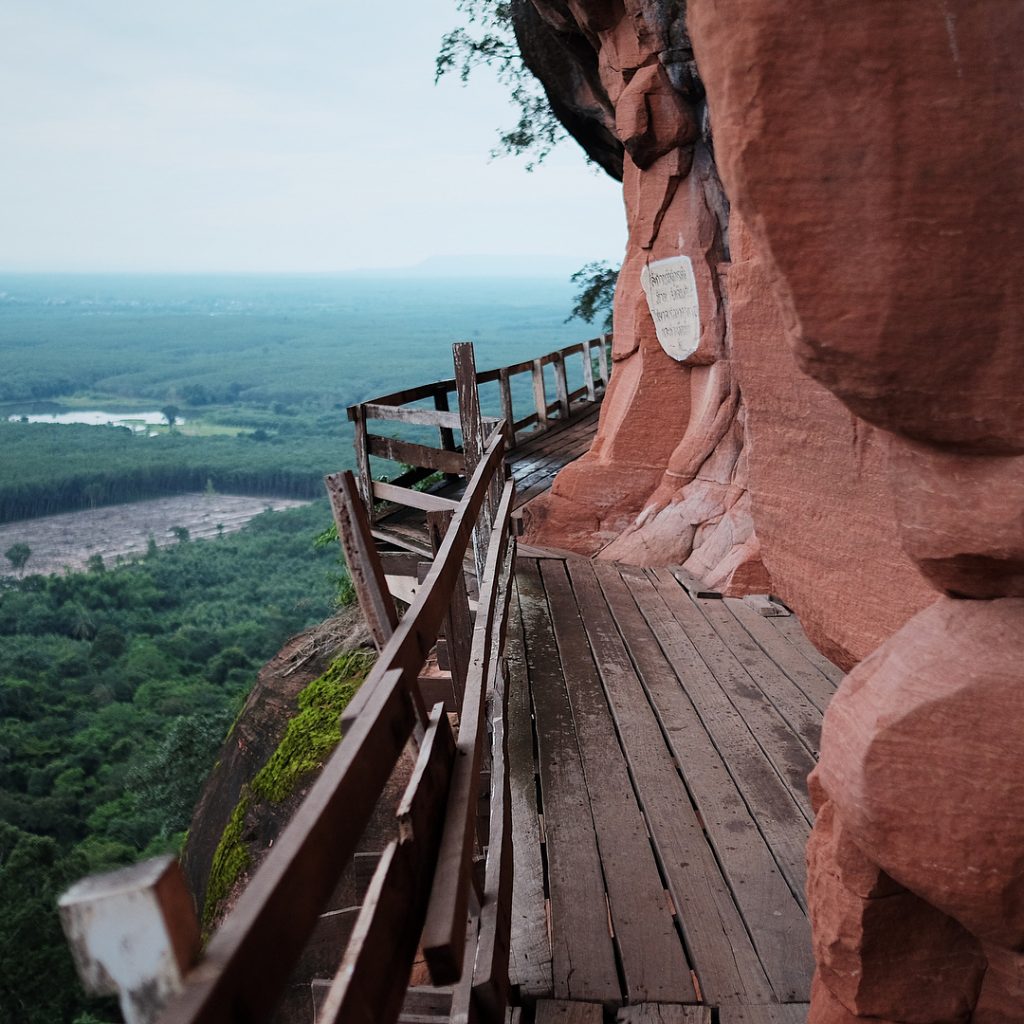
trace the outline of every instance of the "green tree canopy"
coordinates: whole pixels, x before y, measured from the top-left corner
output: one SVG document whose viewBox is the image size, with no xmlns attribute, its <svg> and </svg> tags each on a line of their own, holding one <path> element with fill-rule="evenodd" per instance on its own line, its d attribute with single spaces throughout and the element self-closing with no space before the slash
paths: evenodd
<svg viewBox="0 0 1024 1024">
<path fill-rule="evenodd" d="M 5 556 L 11 564 L 14 569 L 20 574 L 23 570 L 31 555 L 31 549 L 27 543 L 19 542 L 13 545 L 5 551 Z"/>
</svg>

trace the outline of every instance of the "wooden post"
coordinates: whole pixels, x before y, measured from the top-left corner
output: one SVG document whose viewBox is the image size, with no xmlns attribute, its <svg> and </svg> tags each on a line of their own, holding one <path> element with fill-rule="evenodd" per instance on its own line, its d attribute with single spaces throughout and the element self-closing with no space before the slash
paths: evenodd
<svg viewBox="0 0 1024 1024">
<path fill-rule="evenodd" d="M 453 430 L 449 427 L 438 427 L 440 445 L 443 450 L 450 451 L 456 451 Z M 434 405 L 436 410 L 444 412 L 450 411 L 447 389 L 442 388 L 434 393 Z M 456 480 L 456 475 L 446 473 L 446 478 L 450 481 Z"/>
<path fill-rule="evenodd" d="M 474 348 L 472 342 L 458 342 L 453 345 L 453 354 L 467 481 L 471 478 L 483 454 L 485 437 L 481 413 L 476 373 Z M 486 555 L 486 547 L 493 520 L 493 509 L 489 490 L 473 530 L 474 552 L 478 580 L 482 578 Z"/>
<path fill-rule="evenodd" d="M 58 899 L 60 919 L 85 990 L 96 995 L 118 995 L 125 1020 L 131 1024 L 149 1024 L 156 1019 L 167 1001 L 182 990 L 184 976 L 200 954 L 200 934 L 190 894 L 181 870 L 173 856 L 163 856 L 106 874 L 90 876 L 78 882 Z"/>
<path fill-rule="evenodd" d="M 560 415 L 563 421 L 568 420 L 570 411 L 569 404 L 565 360 L 563 355 L 559 353 L 554 363 L 554 370 L 557 401 L 559 408 Z"/>
<path fill-rule="evenodd" d="M 601 334 L 600 343 L 598 354 L 599 362 L 599 372 L 604 387 L 607 388 L 610 379 L 609 366 L 608 346 L 610 338 L 609 334 Z"/>
<path fill-rule="evenodd" d="M 596 401 L 596 390 L 592 357 L 592 350 L 593 340 L 585 342 L 583 357 L 583 370 L 587 401 L 592 403 Z"/>
<path fill-rule="evenodd" d="M 509 374 L 507 368 L 500 368 L 499 373 L 499 382 L 502 410 L 502 414 L 507 426 L 506 433 L 506 444 L 509 451 L 515 447 L 515 421 L 510 386 Z"/>
<path fill-rule="evenodd" d="M 398 624 L 397 610 L 388 590 L 382 565 L 371 534 L 369 521 L 360 500 L 353 474 L 349 471 L 324 477 L 339 538 L 363 614 L 378 649 L 382 649 L 390 638 Z"/>
<path fill-rule="evenodd" d="M 539 429 L 544 429 L 548 426 L 547 399 L 544 383 L 542 359 L 534 359 L 532 372 L 534 397 Z"/>
<path fill-rule="evenodd" d="M 359 491 L 367 513 L 368 518 L 372 523 L 374 516 L 374 500 L 370 467 L 365 410 L 362 404 L 354 407 L 353 414 L 356 462 L 359 475 Z"/>
<path fill-rule="evenodd" d="M 458 574 L 442 628 L 445 639 L 456 705 L 461 713 L 468 669 L 473 628 L 473 622 L 466 587 L 464 570 Z M 427 526 L 432 549 L 436 557 L 452 517 L 451 511 L 427 512 Z"/>
</svg>

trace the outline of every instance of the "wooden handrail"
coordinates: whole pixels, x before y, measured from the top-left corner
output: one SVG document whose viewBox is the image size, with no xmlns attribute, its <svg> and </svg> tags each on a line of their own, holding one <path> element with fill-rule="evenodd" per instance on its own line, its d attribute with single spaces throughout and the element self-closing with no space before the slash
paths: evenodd
<svg viewBox="0 0 1024 1024">
<path fill-rule="evenodd" d="M 601 383 L 607 383 L 606 337 L 493 371 L 476 374 L 470 346 L 456 350 L 457 378 L 396 393 L 353 408 L 362 483 L 358 497 L 351 472 L 326 478 L 343 545 L 363 604 L 376 628 L 379 658 L 342 717 L 342 738 L 301 804 L 174 997 L 156 1019 L 159 1024 L 268 1021 L 290 973 L 377 806 L 389 778 L 411 740 L 419 748 L 416 763 L 395 823 L 395 838 L 384 850 L 343 960 L 328 993 L 322 1019 L 341 1024 L 371 1019 L 389 1024 L 397 1019 L 417 946 L 422 945 L 435 984 L 455 983 L 452 1012 L 488 1024 L 502 1022 L 507 999 L 512 857 L 504 719 L 507 680 L 504 647 L 515 544 L 511 523 L 515 484 L 506 478 L 503 459 L 514 436 L 509 376 L 555 365 L 557 400 L 553 405 L 544 395 L 531 423 L 567 417 L 575 400 L 593 401 L 599 391 L 589 359 L 596 343 Z M 386 590 L 383 567 L 359 501 L 407 500 L 402 484 L 376 484 L 368 478 L 369 456 L 380 452 L 421 457 L 430 468 L 467 473 L 468 481 L 460 501 L 419 493 L 411 502 L 430 516 L 436 554 L 406 614 L 398 619 Z M 454 740 L 442 704 L 425 707 L 419 681 L 443 625 L 457 653 L 452 692 L 461 725 Z M 441 431 L 442 449 L 369 435 L 364 425 L 372 418 L 432 426 Z M 476 388 L 481 380 L 499 381 L 504 419 L 480 417 Z M 492 737 L 490 821 L 477 829 L 478 799 L 488 737 Z M 472 540 L 477 556 L 478 596 L 476 618 L 471 628 L 463 568 Z M 565 378 L 565 357 L 582 353 L 586 367 L 583 386 L 570 391 Z M 486 871 L 481 883 L 472 869 L 480 851 L 486 849 Z M 434 396 L 435 410 L 407 409 L 404 404 Z M 449 435 L 457 428 L 464 434 L 465 453 L 454 450 Z M 449 391 L 459 390 L 459 414 L 447 410 Z M 401 483 L 422 477 L 425 469 L 417 467 Z"/>
<path fill-rule="evenodd" d="M 456 376 L 373 398 L 348 408 L 347 413 L 355 428 L 356 459 L 361 491 L 372 522 L 375 512 L 376 489 L 371 478 L 370 456 L 443 473 L 450 479 L 468 472 L 455 445 L 452 431 L 459 430 L 465 438 L 474 436 L 477 423 L 488 427 L 500 422 L 508 424 L 508 448 L 514 448 L 523 439 L 522 432 L 532 427 L 531 435 L 568 420 L 575 412 L 598 401 L 608 383 L 608 347 L 611 335 L 602 335 L 531 359 L 493 369 L 476 371 L 471 358 L 456 363 Z M 439 448 L 369 433 L 368 422 L 373 420 L 437 428 L 439 436 Z M 531 374 L 535 409 L 525 417 L 515 418 L 510 380 L 520 374 Z M 501 420 L 480 416 L 476 390 L 480 385 L 498 382 L 502 413 Z M 387 500 L 393 505 L 424 509 L 423 501 L 415 498 L 407 487 L 405 494 L 394 489 L 405 485 L 392 479 Z M 583 381 L 580 386 L 570 388 L 567 379 L 566 358 L 581 355 Z M 552 365 L 556 398 L 548 403 L 544 370 Z M 459 412 L 450 412 L 448 397 L 453 391 L 459 395 Z M 435 409 L 422 408 L 411 404 L 433 398 Z M 596 349 L 599 375 L 595 376 L 592 361 Z"/>
</svg>

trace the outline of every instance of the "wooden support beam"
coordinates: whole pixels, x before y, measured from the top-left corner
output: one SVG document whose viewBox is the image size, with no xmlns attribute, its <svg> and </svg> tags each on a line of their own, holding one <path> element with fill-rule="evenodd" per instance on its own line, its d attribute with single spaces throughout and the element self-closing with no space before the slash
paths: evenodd
<svg viewBox="0 0 1024 1024">
<path fill-rule="evenodd" d="M 325 481 L 340 542 L 363 614 L 378 649 L 382 649 L 393 634 L 398 624 L 397 610 L 388 590 L 382 565 L 374 543 L 365 509 L 359 497 L 353 474 L 349 471 L 327 476 Z"/>
<path fill-rule="evenodd" d="M 492 727 L 490 817 L 483 905 L 481 909 L 479 942 L 473 972 L 473 996 L 486 1021 L 502 1021 L 509 994 L 509 967 L 512 906 L 513 868 L 511 796 L 508 766 L 507 731 L 508 679 L 502 663 L 494 674 L 495 682 L 491 695 L 491 723 Z M 509 578 L 504 585 L 511 590 L 512 582 Z"/>
<path fill-rule="evenodd" d="M 480 593 L 474 629 L 470 668 L 461 712 L 456 761 L 435 878 L 422 939 L 423 952 L 434 984 L 452 984 L 461 977 L 464 969 L 463 956 L 472 872 L 472 858 L 475 835 L 476 809 L 485 736 L 487 688 L 492 657 L 500 656 L 500 643 L 494 644 L 495 633 L 502 636 L 504 609 L 495 615 L 505 573 L 511 570 L 507 558 L 508 524 L 516 486 L 511 480 L 506 483 L 487 553 L 486 569 L 480 578 Z"/>
<path fill-rule="evenodd" d="M 438 392 L 435 396 L 435 404 L 443 405 L 445 408 L 434 410 L 405 406 L 399 406 L 376 403 L 364 403 L 361 407 L 366 420 L 376 419 L 387 421 L 402 422 L 420 426 L 445 428 L 450 436 L 451 429 L 460 427 L 458 414 L 447 410 L 447 392 Z M 451 447 L 445 450 L 456 450 L 453 442 Z"/>
<path fill-rule="evenodd" d="M 356 467 L 359 477 L 359 491 L 369 519 L 372 523 L 374 516 L 374 507 L 372 493 L 372 479 L 369 458 L 369 451 L 367 439 L 366 419 L 361 404 L 348 409 L 354 425 L 354 442 L 356 461 Z"/>
<path fill-rule="evenodd" d="M 373 481 L 372 486 L 373 496 L 378 499 L 391 502 L 407 507 L 416 508 L 426 511 L 446 511 L 453 512 L 458 506 L 458 502 L 451 499 L 425 492 L 399 486 L 379 481 Z"/>
<path fill-rule="evenodd" d="M 452 423 L 439 426 L 439 440 L 442 449 L 448 451 L 456 450 Z M 448 395 L 448 391 L 438 391 L 434 397 L 435 410 L 451 415 Z M 455 474 L 447 474 L 449 481 L 454 481 Z M 461 422 L 456 425 L 461 426 Z"/>
<path fill-rule="evenodd" d="M 456 578 L 442 628 L 445 639 L 457 709 L 461 709 L 466 684 L 473 626 L 466 587 L 464 571 Z M 442 511 L 427 513 L 427 527 L 432 547 L 436 556 L 440 549 L 452 519 L 452 513 Z"/>
<path fill-rule="evenodd" d="M 543 369 L 544 364 L 542 359 L 535 359 L 532 367 L 533 387 L 537 421 L 541 430 L 548 426 L 548 405 L 545 391 Z"/>
<path fill-rule="evenodd" d="M 324 903 L 347 864 L 416 722 L 415 706 L 402 669 L 382 672 L 375 669 L 363 684 L 364 712 L 352 723 L 283 833 L 279 836 L 226 920 L 210 941 L 202 964 L 186 978 L 186 990 L 169 1004 L 159 1024 L 219 1024 L 240 1019 L 254 1024 L 271 1020 L 276 999 L 317 920 Z"/>
<path fill-rule="evenodd" d="M 388 437 L 366 434 L 365 439 L 369 454 L 414 466 L 427 467 L 447 473 L 461 474 L 465 469 L 465 461 L 461 454 Z"/>
<path fill-rule="evenodd" d="M 569 398 L 565 362 L 564 357 L 560 354 L 558 359 L 554 363 L 554 371 L 556 390 L 556 400 L 562 421 L 569 419 Z"/>
<path fill-rule="evenodd" d="M 506 438 L 506 443 L 509 451 L 515 446 L 514 415 L 508 368 L 501 368 L 499 382 L 503 418 L 508 427 Z"/>
<path fill-rule="evenodd" d="M 471 475 L 482 458 L 485 445 L 484 430 L 481 414 L 473 344 L 469 342 L 458 342 L 453 345 L 453 356 L 462 430 L 466 475 Z M 490 533 L 493 516 L 493 490 L 490 486 L 474 530 L 474 553 L 478 579 L 482 576 L 486 557 L 486 541 Z"/>
<path fill-rule="evenodd" d="M 447 717 L 439 704 L 433 708 L 415 768 L 398 809 L 399 835 L 385 850 L 364 901 L 350 943 L 316 1019 L 323 1024 L 391 1024 L 399 1018 L 405 994 L 405 985 L 396 981 L 409 977 L 426 908 L 429 880 L 433 872 L 454 755 L 454 745 Z"/>
<path fill-rule="evenodd" d="M 592 356 L 592 342 L 588 341 L 584 346 L 583 359 L 583 366 L 584 382 L 586 397 L 589 402 L 596 402 L 596 389 Z"/>
<path fill-rule="evenodd" d="M 607 334 L 602 334 L 600 338 L 600 344 L 598 349 L 599 371 L 602 382 L 606 389 L 610 380 L 609 367 L 608 344 L 611 336 Z"/>
</svg>

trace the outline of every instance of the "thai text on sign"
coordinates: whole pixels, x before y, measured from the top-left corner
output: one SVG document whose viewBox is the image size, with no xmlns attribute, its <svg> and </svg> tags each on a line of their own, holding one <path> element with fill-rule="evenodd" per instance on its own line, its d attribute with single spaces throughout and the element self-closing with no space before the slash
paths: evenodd
<svg viewBox="0 0 1024 1024">
<path fill-rule="evenodd" d="M 655 326 L 658 339 L 664 350 L 675 359 L 682 361 L 695 352 L 700 342 L 700 317 L 695 276 L 690 258 L 682 255 L 652 262 L 644 266 L 641 273 L 641 282 Z"/>
</svg>

